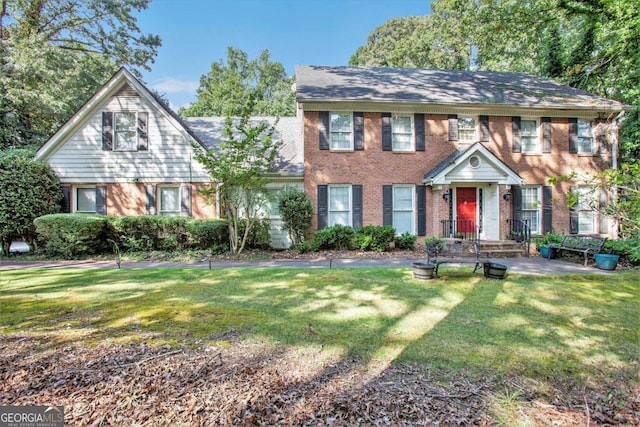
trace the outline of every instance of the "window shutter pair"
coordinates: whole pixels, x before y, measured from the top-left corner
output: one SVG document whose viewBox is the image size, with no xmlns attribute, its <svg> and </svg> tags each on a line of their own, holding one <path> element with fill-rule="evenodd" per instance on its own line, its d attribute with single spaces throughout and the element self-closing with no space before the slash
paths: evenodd
<svg viewBox="0 0 640 427">
<path fill-rule="evenodd" d="M 362 185 L 352 185 L 352 225 L 355 230 L 361 228 L 363 224 L 363 194 Z M 317 190 L 318 203 L 317 204 L 318 218 L 317 216 L 318 230 L 327 227 L 328 223 L 328 185 L 318 185 Z"/>
<path fill-rule="evenodd" d="M 106 215 L 106 197 L 107 189 L 106 185 L 96 186 L 96 214 Z M 63 195 L 61 203 L 61 207 L 62 213 L 72 213 L 71 204 L 71 186 L 64 186 L 61 188 Z"/>
<path fill-rule="evenodd" d="M 425 151 L 425 114 L 417 113 L 414 116 L 414 133 L 415 151 Z M 391 120 L 392 114 L 387 112 L 381 113 L 382 119 L 382 147 L 383 151 L 393 151 L 392 142 L 392 131 Z"/>
<path fill-rule="evenodd" d="M 113 127 L 113 112 L 108 112 L 106 111 L 102 113 L 102 150 L 107 151 L 113 151 L 113 140 L 114 136 Z M 137 131 L 138 135 L 138 145 L 137 149 L 140 151 L 148 151 L 148 112 L 139 112 L 138 115 Z"/>
<path fill-rule="evenodd" d="M 420 236 L 426 236 L 426 187 L 423 185 L 416 185 L 415 188 L 416 193 L 417 217 L 417 234 Z M 393 225 L 393 185 L 383 185 L 383 225 Z"/>
<path fill-rule="evenodd" d="M 183 185 L 180 187 L 181 209 L 181 216 L 192 216 L 192 210 L 191 193 L 192 185 Z M 145 186 L 146 194 L 146 214 L 151 215 L 155 215 L 158 213 L 156 208 L 157 204 L 157 186 L 152 184 Z"/>
</svg>

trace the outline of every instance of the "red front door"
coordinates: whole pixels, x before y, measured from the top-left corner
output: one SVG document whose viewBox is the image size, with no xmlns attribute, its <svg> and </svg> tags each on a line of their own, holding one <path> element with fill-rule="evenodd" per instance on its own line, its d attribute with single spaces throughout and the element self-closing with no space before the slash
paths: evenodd
<svg viewBox="0 0 640 427">
<path fill-rule="evenodd" d="M 462 187 L 456 188 L 456 211 L 457 215 L 456 218 L 457 222 L 456 231 L 462 233 L 475 233 L 476 220 L 477 216 L 476 188 Z"/>
</svg>

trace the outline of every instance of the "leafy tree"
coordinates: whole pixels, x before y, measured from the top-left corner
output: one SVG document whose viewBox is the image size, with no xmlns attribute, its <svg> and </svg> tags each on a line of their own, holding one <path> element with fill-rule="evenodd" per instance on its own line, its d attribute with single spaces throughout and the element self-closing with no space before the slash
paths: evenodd
<svg viewBox="0 0 640 427">
<path fill-rule="evenodd" d="M 311 226 L 314 213 L 313 208 L 313 204 L 305 192 L 293 187 L 287 187 L 280 193 L 278 202 L 279 206 L 279 210 L 284 224 L 283 225 L 287 231 L 293 246 L 297 246 L 305 241 L 305 233 Z"/>
<path fill-rule="evenodd" d="M 225 122 L 224 135 L 225 139 L 213 149 L 208 151 L 198 145 L 194 145 L 196 159 L 203 165 L 216 185 L 203 193 L 211 197 L 217 194 L 223 215 L 228 224 L 231 252 L 237 254 L 242 252 L 253 229 L 260 220 L 259 212 L 267 201 L 266 184 L 268 180 L 267 174 L 272 171 L 272 164 L 282 143 L 272 138 L 276 123 L 271 125 L 264 120 L 254 125 L 250 120 L 254 112 L 255 100 L 250 96 L 248 103 L 244 106 L 240 117 L 235 120 L 227 116 Z"/>
<path fill-rule="evenodd" d="M 81 2 L 74 0 L 0 0 L 0 149 L 11 147 L 39 147 L 57 127 L 63 123 L 121 66 L 126 65 L 148 69 L 161 43 L 159 36 L 142 34 L 137 25 L 134 13 L 146 9 L 150 0 L 89 0 Z M 134 67 L 133 72 L 141 76 Z"/>
<path fill-rule="evenodd" d="M 8 255 L 10 243 L 16 238 L 24 238 L 33 248 L 35 237 L 35 231 L 34 220 L 40 216 L 59 212 L 62 195 L 59 181 L 50 166 L 42 162 L 32 160 L 33 153 L 26 150 L 11 150 L 6 152 L 0 152 L 0 242 L 4 255 Z"/>
<path fill-rule="evenodd" d="M 295 79 L 287 77 L 284 67 L 280 62 L 271 62 L 269 50 L 263 50 L 257 59 L 249 60 L 247 53 L 234 47 L 228 47 L 226 64 L 222 59 L 212 63 L 210 71 L 200 78 L 200 85 L 197 91 L 198 96 L 196 101 L 189 106 L 178 111 L 183 116 L 191 117 L 214 116 L 239 116 L 250 97 L 255 100 L 254 114 L 258 116 L 295 116 L 295 92 L 291 89 Z"/>
</svg>

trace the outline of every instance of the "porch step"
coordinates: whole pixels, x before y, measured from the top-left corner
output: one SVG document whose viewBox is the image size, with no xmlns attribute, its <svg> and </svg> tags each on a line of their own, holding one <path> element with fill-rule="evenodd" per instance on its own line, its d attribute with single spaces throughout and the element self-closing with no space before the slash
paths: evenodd
<svg viewBox="0 0 640 427">
<path fill-rule="evenodd" d="M 480 241 L 480 257 L 487 257 L 514 258 L 527 256 L 526 246 L 524 244 L 516 242 L 512 240 L 505 240 L 501 241 Z"/>
</svg>

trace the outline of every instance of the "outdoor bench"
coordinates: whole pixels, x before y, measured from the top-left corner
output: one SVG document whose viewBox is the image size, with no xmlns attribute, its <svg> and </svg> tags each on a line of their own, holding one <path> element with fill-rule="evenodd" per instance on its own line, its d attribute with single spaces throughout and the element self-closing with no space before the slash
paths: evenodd
<svg viewBox="0 0 640 427">
<path fill-rule="evenodd" d="M 479 243 L 475 240 L 455 239 L 443 239 L 426 243 L 427 262 L 431 264 L 435 265 L 434 276 L 438 278 L 438 269 L 439 265 L 449 263 L 457 264 L 460 263 L 467 263 L 474 264 L 474 268 L 473 273 L 480 269 L 487 260 L 481 260 Z"/>
<path fill-rule="evenodd" d="M 549 245 L 550 249 L 555 251 L 556 255 L 560 256 L 563 251 L 575 252 L 583 254 L 584 258 L 584 266 L 586 267 L 588 263 L 588 259 L 589 255 L 594 255 L 601 251 L 607 239 L 599 236 L 579 235 L 570 235 L 564 237 L 561 244 L 553 244 Z"/>
</svg>

